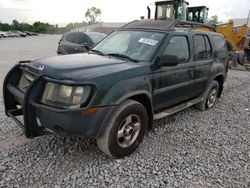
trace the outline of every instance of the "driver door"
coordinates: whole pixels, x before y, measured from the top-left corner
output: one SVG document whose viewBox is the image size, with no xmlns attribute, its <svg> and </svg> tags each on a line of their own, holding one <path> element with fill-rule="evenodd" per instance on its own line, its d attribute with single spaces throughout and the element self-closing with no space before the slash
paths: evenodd
<svg viewBox="0 0 250 188">
<path fill-rule="evenodd" d="M 167 43 L 167 45 L 163 54 L 168 55 L 173 55 L 177 56 L 178 60 L 178 65 L 174 66 L 163 67 L 159 67 L 154 73 L 153 78 L 153 98 L 154 110 L 157 110 L 175 105 L 192 97 L 194 90 L 192 87 L 193 83 L 193 67 L 190 58 L 189 40 L 187 36 L 183 35 L 175 35 L 171 36 Z"/>
</svg>

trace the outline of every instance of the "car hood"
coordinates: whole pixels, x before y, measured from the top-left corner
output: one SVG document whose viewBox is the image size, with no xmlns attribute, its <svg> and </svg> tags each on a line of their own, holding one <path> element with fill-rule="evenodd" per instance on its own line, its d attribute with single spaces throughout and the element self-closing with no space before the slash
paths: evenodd
<svg viewBox="0 0 250 188">
<path fill-rule="evenodd" d="M 142 66 L 133 62 L 127 61 L 117 58 L 107 56 L 103 56 L 95 54 L 84 53 L 82 54 L 78 54 L 58 56 L 50 58 L 36 60 L 31 63 L 30 66 L 33 66 L 41 71 L 41 73 L 49 77 L 62 80 L 73 80 L 77 81 L 92 80 L 90 78 L 103 76 L 109 74 L 116 73 L 127 70 Z"/>
</svg>

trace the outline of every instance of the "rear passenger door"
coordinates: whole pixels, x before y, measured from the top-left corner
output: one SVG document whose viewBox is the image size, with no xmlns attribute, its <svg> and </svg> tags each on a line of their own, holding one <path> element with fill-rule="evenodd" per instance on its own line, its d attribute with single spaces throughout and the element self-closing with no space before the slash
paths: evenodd
<svg viewBox="0 0 250 188">
<path fill-rule="evenodd" d="M 215 36 L 212 36 L 214 44 L 215 44 L 216 57 L 216 61 L 219 63 L 225 64 L 227 61 L 228 52 L 227 49 L 226 45 L 225 40 L 222 36 L 218 36 L 214 35 Z"/>
<path fill-rule="evenodd" d="M 194 85 L 196 93 L 196 95 L 197 95 L 201 94 L 204 90 L 206 86 L 207 81 L 210 73 L 211 66 L 213 62 L 213 52 L 211 42 L 209 39 L 210 38 L 206 35 L 197 34 L 193 36 L 194 55 L 193 59 L 194 69 Z"/>
<path fill-rule="evenodd" d="M 193 70 L 192 63 L 190 60 L 190 49 L 189 40 L 188 36 L 182 35 L 176 35 L 172 36 L 169 36 L 169 40 L 167 40 L 167 44 L 164 53 L 161 55 L 173 55 L 177 56 L 178 60 L 178 65 L 174 66 L 166 67 L 160 67 L 154 72 L 153 79 L 154 84 L 153 85 L 153 98 L 154 110 L 158 110 L 162 108 L 168 107 L 184 101 L 192 97 L 194 91 L 191 89 L 193 83 L 192 72 Z"/>
</svg>

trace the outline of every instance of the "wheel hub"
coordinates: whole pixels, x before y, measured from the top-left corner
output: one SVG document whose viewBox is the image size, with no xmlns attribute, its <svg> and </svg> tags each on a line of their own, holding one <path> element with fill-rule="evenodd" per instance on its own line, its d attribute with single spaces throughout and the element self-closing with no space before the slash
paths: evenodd
<svg viewBox="0 0 250 188">
<path fill-rule="evenodd" d="M 140 131 L 141 125 L 141 121 L 139 117 L 137 115 L 133 114 L 126 117 L 121 123 L 118 130 L 117 137 L 117 142 L 119 146 L 125 148 L 130 146 L 134 143 L 138 136 Z"/>
<path fill-rule="evenodd" d="M 216 100 L 217 90 L 217 88 L 213 88 L 210 92 L 208 96 L 207 103 L 208 108 L 211 108 L 214 104 Z"/>
<path fill-rule="evenodd" d="M 131 125 L 129 125 L 129 126 L 125 128 L 124 133 L 125 136 L 130 136 L 134 131 Z"/>
</svg>

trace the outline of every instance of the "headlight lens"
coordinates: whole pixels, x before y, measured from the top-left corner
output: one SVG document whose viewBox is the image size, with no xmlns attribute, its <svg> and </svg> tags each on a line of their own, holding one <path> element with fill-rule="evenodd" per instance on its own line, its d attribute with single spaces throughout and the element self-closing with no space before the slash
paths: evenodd
<svg viewBox="0 0 250 188">
<path fill-rule="evenodd" d="M 60 97 L 65 99 L 70 97 L 72 92 L 73 87 L 69 86 L 62 85 L 61 84 L 59 93 Z"/>
<path fill-rule="evenodd" d="M 41 101 L 42 103 L 61 108 L 73 109 L 82 107 L 81 106 L 81 104 L 84 104 L 87 100 L 90 94 L 91 89 L 90 86 L 71 86 L 56 84 L 50 82 L 46 82 L 45 89 L 43 93 Z"/>
</svg>

